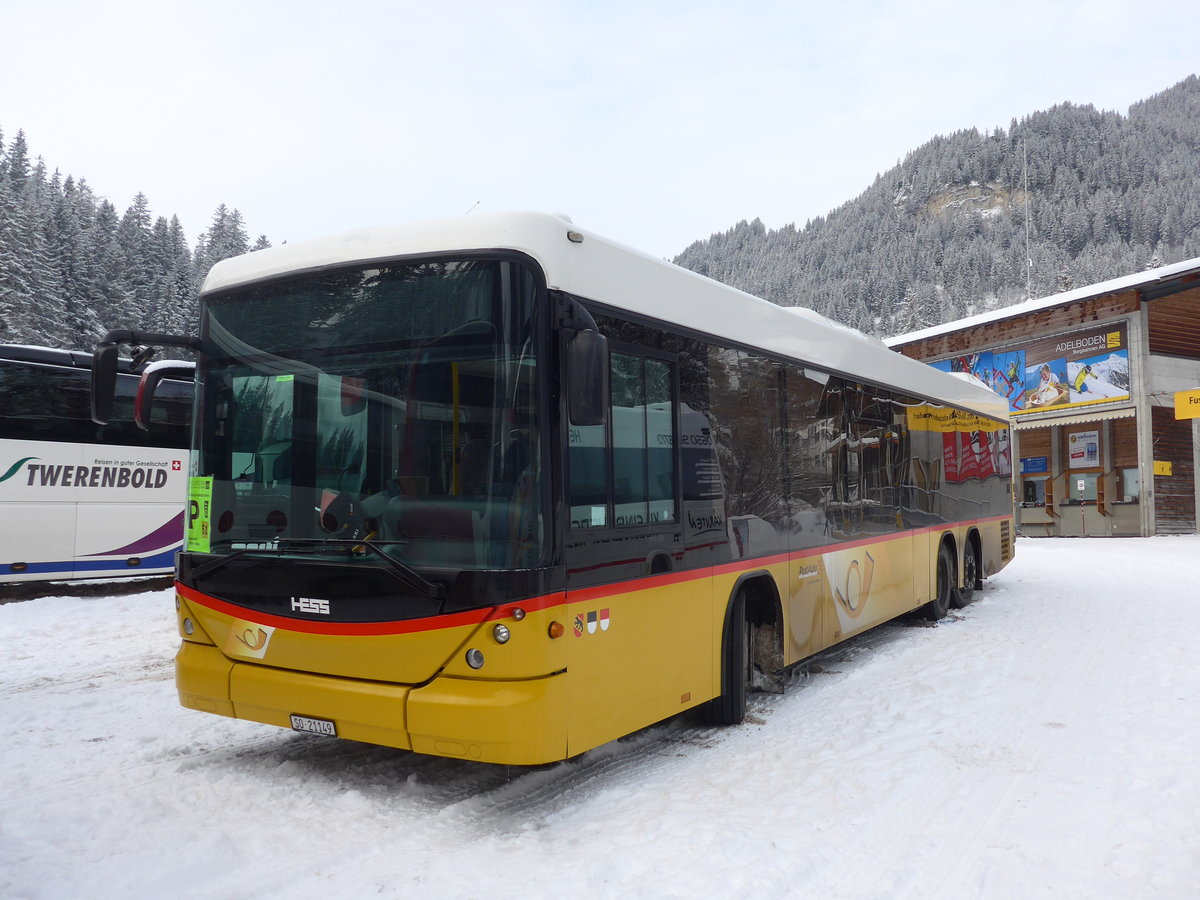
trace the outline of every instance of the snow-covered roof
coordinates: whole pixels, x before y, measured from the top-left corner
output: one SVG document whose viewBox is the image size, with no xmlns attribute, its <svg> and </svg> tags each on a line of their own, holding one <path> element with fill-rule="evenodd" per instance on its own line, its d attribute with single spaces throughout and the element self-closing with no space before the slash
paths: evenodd
<svg viewBox="0 0 1200 900">
<path fill-rule="evenodd" d="M 216 264 L 205 281 L 201 296 L 278 278 L 350 265 L 362 265 L 422 255 L 494 250 L 520 251 L 535 260 L 543 270 L 548 287 L 646 317 L 680 325 L 718 340 L 760 349 L 765 352 L 879 385 L 893 385 L 905 391 L 994 418 L 1007 418 L 1007 404 L 989 390 L 970 386 L 888 349 L 883 343 L 808 310 L 783 308 L 677 266 L 596 235 L 559 216 L 524 212 L 464 217 L 352 231 L 319 240 L 289 244 L 245 254 Z"/>
<path fill-rule="evenodd" d="M 1086 286 L 1043 298 L 1030 300 L 1014 305 L 885 339 L 884 343 L 889 347 L 895 347 L 1003 320 L 1078 301 L 1121 292 L 1168 280 L 1181 275 L 1200 270 L 1200 257 Z"/>
</svg>

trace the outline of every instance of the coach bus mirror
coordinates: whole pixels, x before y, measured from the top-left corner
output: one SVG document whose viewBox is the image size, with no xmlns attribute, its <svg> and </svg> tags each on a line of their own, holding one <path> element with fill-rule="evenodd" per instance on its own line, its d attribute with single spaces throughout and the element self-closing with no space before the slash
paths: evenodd
<svg viewBox="0 0 1200 900">
<path fill-rule="evenodd" d="M 567 353 L 568 413 L 572 424 L 580 426 L 600 425 L 604 423 L 608 394 L 608 340 L 596 330 L 577 331 L 568 342 Z"/>
<path fill-rule="evenodd" d="M 114 343 L 101 343 L 95 348 L 91 373 L 91 418 L 96 424 L 107 425 L 111 418 L 115 392 L 118 361 L 118 346 Z"/>
<path fill-rule="evenodd" d="M 139 429 L 146 431 L 150 430 L 153 400 L 159 384 L 165 378 L 173 378 L 190 380 L 194 378 L 195 365 L 189 362 L 164 360 L 150 364 L 143 372 L 140 378 L 135 401 L 135 421 Z"/>
</svg>

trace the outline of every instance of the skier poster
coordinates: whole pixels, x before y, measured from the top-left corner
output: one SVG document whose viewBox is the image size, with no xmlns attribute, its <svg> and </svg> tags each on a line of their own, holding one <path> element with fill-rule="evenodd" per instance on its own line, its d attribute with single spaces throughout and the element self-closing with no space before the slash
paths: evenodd
<svg viewBox="0 0 1200 900">
<path fill-rule="evenodd" d="M 1026 363 L 1026 406 L 1018 415 L 1049 407 L 1068 408 L 1129 398 L 1131 386 L 1126 324 L 1121 323 L 1046 339 L 1025 346 Z"/>
<path fill-rule="evenodd" d="M 934 367 L 947 372 L 965 373 L 1007 400 L 1011 414 L 1017 416 L 1050 408 L 1061 409 L 1129 398 L 1131 388 L 1126 323 L 1120 323 L 1023 343 L 997 350 L 961 355 L 929 363 Z"/>
</svg>

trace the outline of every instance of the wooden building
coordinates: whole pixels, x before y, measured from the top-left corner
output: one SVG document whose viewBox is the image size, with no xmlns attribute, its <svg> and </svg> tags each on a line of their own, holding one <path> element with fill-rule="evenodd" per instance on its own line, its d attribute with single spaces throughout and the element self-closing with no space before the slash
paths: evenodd
<svg viewBox="0 0 1200 900">
<path fill-rule="evenodd" d="M 1200 259 L 1194 259 L 888 339 L 892 349 L 947 370 L 969 373 L 1009 399 L 1013 425 L 1014 486 L 1020 532 L 1032 536 L 1135 536 L 1196 532 L 1200 489 L 1195 470 L 1200 460 L 1200 418 L 1175 418 L 1175 393 L 1200 388 Z"/>
</svg>

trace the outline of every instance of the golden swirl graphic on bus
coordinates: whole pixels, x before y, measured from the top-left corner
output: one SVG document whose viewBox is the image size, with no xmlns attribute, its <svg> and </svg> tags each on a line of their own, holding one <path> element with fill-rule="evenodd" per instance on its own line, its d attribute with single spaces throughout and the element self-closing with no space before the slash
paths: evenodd
<svg viewBox="0 0 1200 900">
<path fill-rule="evenodd" d="M 265 656 L 270 640 L 274 632 L 275 628 L 241 620 L 235 620 L 231 625 L 228 638 L 225 643 L 224 649 L 227 654 L 250 658 L 261 659 Z"/>
<path fill-rule="evenodd" d="M 864 558 L 860 560 L 856 558 L 850 560 L 841 579 L 841 584 L 833 583 L 833 594 L 838 605 L 850 618 L 858 618 L 865 607 L 870 590 L 874 571 L 875 561 L 869 552 L 864 552 Z"/>
</svg>

